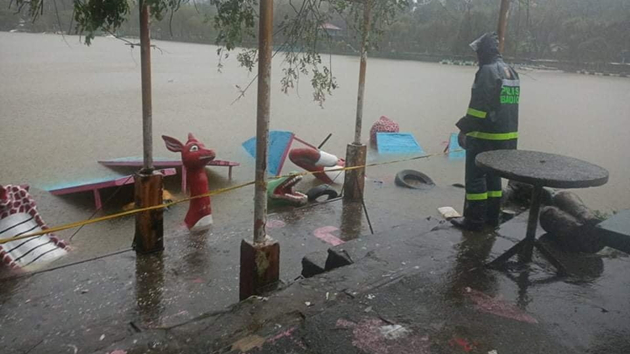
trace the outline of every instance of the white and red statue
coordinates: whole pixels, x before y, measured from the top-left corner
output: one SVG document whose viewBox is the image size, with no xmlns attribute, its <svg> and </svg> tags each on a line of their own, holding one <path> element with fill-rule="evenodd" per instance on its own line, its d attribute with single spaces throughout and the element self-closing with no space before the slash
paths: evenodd
<svg viewBox="0 0 630 354">
<path fill-rule="evenodd" d="M 207 175 L 204 167 L 217 156 L 214 151 L 206 147 L 190 133 L 186 144 L 182 144 L 179 140 L 168 136 L 162 136 L 166 144 L 167 149 L 173 152 L 180 152 L 182 158 L 183 166 L 186 170 L 187 174 L 187 183 L 191 197 L 197 196 L 205 194 L 209 191 Z M 196 231 L 206 229 L 213 223 L 210 196 L 197 198 L 190 201 L 189 209 L 185 218 L 185 223 L 189 230 Z"/>
<path fill-rule="evenodd" d="M 0 185 L 0 240 L 5 241 L 9 239 L 49 229 L 38 212 L 36 204 L 29 192 L 29 185 Z M 0 258 L 4 264 L 12 268 L 21 268 L 29 270 L 36 269 L 63 256 L 67 253 L 65 243 L 50 232 L 49 234 L 20 239 L 0 244 Z"/>
<path fill-rule="evenodd" d="M 343 184 L 344 180 L 344 172 L 339 170 L 345 166 L 345 160 L 341 159 L 334 155 L 328 153 L 324 151 L 311 148 L 298 148 L 290 150 L 289 154 L 289 159 L 296 165 L 310 172 L 318 172 L 313 174 L 313 176 L 327 184 L 335 184 L 333 183 Z"/>
</svg>

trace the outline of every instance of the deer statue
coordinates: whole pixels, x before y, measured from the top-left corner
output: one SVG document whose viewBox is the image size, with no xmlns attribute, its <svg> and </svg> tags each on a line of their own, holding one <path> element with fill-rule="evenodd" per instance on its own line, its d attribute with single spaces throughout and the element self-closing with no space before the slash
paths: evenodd
<svg viewBox="0 0 630 354">
<path fill-rule="evenodd" d="M 190 196 L 192 197 L 208 193 L 208 179 L 205 170 L 207 163 L 213 160 L 216 155 L 214 151 L 206 147 L 190 133 L 186 144 L 182 144 L 179 140 L 168 136 L 161 136 L 166 144 L 167 149 L 173 152 L 181 152 L 182 161 L 187 173 L 187 181 L 190 191 Z M 213 223 L 210 196 L 194 199 L 190 201 L 189 209 L 185 218 L 185 223 L 189 230 L 196 231 L 206 229 Z"/>
</svg>

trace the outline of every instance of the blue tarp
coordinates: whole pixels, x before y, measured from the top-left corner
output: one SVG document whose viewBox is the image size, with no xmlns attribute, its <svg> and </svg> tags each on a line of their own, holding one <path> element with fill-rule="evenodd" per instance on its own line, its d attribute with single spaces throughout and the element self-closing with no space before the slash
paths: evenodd
<svg viewBox="0 0 630 354">
<path fill-rule="evenodd" d="M 377 142 L 378 152 L 381 154 L 409 154 L 413 153 L 422 154 L 426 153 L 418 143 L 413 135 L 409 133 L 377 133 Z"/>
<path fill-rule="evenodd" d="M 287 155 L 286 155 L 294 136 L 293 132 L 285 131 L 270 131 L 269 136 L 268 161 L 268 175 L 275 176 L 279 175 Z M 256 158 L 256 139 L 255 137 L 248 140 L 242 144 L 244 148 L 252 157 Z"/>
<path fill-rule="evenodd" d="M 464 159 L 466 155 L 466 151 L 459 145 L 458 140 L 458 134 L 456 133 L 452 133 L 450 137 L 449 145 L 448 150 L 448 156 L 449 160 L 459 160 Z"/>
</svg>

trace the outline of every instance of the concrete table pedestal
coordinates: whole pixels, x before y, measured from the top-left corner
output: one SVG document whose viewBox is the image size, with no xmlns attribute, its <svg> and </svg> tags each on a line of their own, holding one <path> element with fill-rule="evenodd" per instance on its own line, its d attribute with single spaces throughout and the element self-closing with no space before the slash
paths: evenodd
<svg viewBox="0 0 630 354">
<path fill-rule="evenodd" d="M 531 262 L 534 247 L 540 251 L 557 269 L 561 274 L 566 272 L 564 266 L 548 251 L 537 241 L 535 236 L 537 228 L 542 195 L 544 187 L 561 188 L 565 189 L 572 188 L 582 188 L 600 186 L 607 183 L 609 176 L 608 171 L 600 167 L 584 161 L 569 157 L 559 155 L 540 152 L 520 150 L 496 150 L 479 154 L 476 159 L 476 165 L 487 172 L 508 179 L 533 185 L 532 198 L 526 236 L 523 240 L 490 263 L 489 266 L 495 267 L 504 263 L 518 253 L 521 262 Z"/>
</svg>

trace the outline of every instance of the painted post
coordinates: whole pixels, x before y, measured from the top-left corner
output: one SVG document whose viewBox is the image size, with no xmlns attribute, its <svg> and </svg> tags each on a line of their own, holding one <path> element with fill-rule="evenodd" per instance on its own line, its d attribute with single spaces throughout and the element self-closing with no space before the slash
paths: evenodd
<svg viewBox="0 0 630 354">
<path fill-rule="evenodd" d="M 152 108 L 151 85 L 150 30 L 149 26 L 150 10 L 145 0 L 140 2 L 140 32 L 142 99 L 142 106 L 143 118 L 142 122 L 143 142 L 143 168 L 135 177 L 135 203 L 138 208 L 162 204 L 163 176 L 159 173 L 154 171 L 153 167 L 152 144 Z M 144 254 L 163 250 L 163 209 L 158 209 L 136 214 L 136 227 L 133 245 L 137 253 Z"/>
<path fill-rule="evenodd" d="M 346 166 L 351 167 L 365 165 L 367 153 L 367 146 L 361 143 L 362 123 L 364 106 L 368 51 L 369 47 L 369 36 L 371 24 L 371 12 L 374 0 L 364 0 L 363 25 L 358 91 L 354 141 L 347 146 L 346 161 Z M 344 184 L 344 201 L 360 201 L 363 197 L 365 174 L 365 168 L 361 168 L 347 171 L 345 175 Z"/>
<path fill-rule="evenodd" d="M 279 265 L 280 245 L 266 234 L 267 208 L 267 167 L 270 112 L 271 69 L 273 33 L 273 0 L 260 0 L 259 29 L 258 91 L 256 149 L 255 196 L 253 243 L 243 239 L 241 246 L 240 283 L 239 296 L 241 301 L 253 295 L 259 295 L 273 287 L 279 280 Z"/>
<path fill-rule="evenodd" d="M 163 209 L 155 209 L 136 214 L 135 225 L 135 234 L 133 242 L 133 248 L 139 254 L 147 254 L 164 250 L 163 239 Z M 134 176 L 135 183 L 134 196 L 135 204 L 136 208 L 143 208 L 163 204 L 163 175 L 157 171 L 147 172 L 144 170 Z"/>
<path fill-rule="evenodd" d="M 508 16 L 509 14 L 510 0 L 501 0 L 500 10 L 499 17 L 498 29 L 497 31 L 499 39 L 499 49 L 500 53 L 504 53 L 505 36 L 506 38 L 507 26 Z"/>
</svg>

